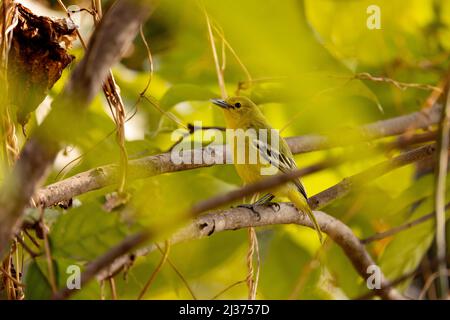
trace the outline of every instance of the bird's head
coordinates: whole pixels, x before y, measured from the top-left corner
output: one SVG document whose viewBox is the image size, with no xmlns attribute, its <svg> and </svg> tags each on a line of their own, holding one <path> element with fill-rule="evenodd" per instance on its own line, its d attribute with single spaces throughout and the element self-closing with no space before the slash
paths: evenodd
<svg viewBox="0 0 450 320">
<path fill-rule="evenodd" d="M 224 100 L 218 99 L 211 99 L 212 103 L 220 107 L 224 110 L 227 115 L 234 117 L 241 117 L 247 115 L 251 115 L 251 114 L 259 111 L 255 103 L 252 102 L 249 98 L 241 96 L 236 96 L 234 97 L 230 97 Z"/>
</svg>

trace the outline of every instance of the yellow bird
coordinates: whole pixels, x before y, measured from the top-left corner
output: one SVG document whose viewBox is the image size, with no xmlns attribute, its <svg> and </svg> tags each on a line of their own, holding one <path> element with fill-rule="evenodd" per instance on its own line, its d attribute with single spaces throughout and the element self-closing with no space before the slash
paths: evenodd
<svg viewBox="0 0 450 320">
<path fill-rule="evenodd" d="M 285 173 L 297 169 L 293 156 L 285 140 L 279 135 L 275 136 L 278 141 L 272 141 L 273 137 L 272 133 L 273 129 L 255 103 L 245 97 L 238 96 L 236 97 L 231 97 L 225 100 L 213 99 L 210 101 L 223 109 L 227 129 L 234 129 L 234 164 L 239 175 L 246 184 L 253 183 L 266 177 L 262 173 L 264 169 L 270 167 L 275 169 L 275 173 Z M 307 195 L 305 189 L 298 178 L 269 192 L 255 203 L 255 205 L 263 205 L 270 204 L 273 198 L 278 197 L 287 197 L 296 207 L 301 212 L 306 213 L 312 222 L 318 234 L 320 240 L 322 243 L 322 235 L 321 230 L 307 201 Z M 256 161 L 252 161 L 250 148 L 254 148 L 259 156 Z M 237 152 L 244 152 L 240 162 Z M 253 210 L 251 205 L 249 208 Z M 241 144 L 237 141 L 240 140 Z"/>
</svg>

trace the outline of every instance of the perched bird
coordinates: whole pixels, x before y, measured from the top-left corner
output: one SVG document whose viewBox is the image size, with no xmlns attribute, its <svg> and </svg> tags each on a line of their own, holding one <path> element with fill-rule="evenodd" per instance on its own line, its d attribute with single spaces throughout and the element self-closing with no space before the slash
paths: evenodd
<svg viewBox="0 0 450 320">
<path fill-rule="evenodd" d="M 239 134 L 244 134 L 246 137 L 240 137 L 243 144 L 234 143 L 234 164 L 239 175 L 245 184 L 257 182 L 265 177 L 262 173 L 262 169 L 271 166 L 275 169 L 275 173 L 285 173 L 295 170 L 297 167 L 292 154 L 285 140 L 280 136 L 276 134 L 277 141 L 270 141 L 274 138 L 271 133 L 273 129 L 257 106 L 250 99 L 240 96 L 235 97 L 231 97 L 225 100 L 213 99 L 210 101 L 223 109 L 227 128 L 235 130 L 234 136 L 235 140 L 239 139 Z M 307 195 L 305 189 L 298 178 L 269 192 L 257 201 L 254 205 L 263 205 L 270 204 L 275 197 L 287 197 L 296 207 L 300 212 L 306 212 L 313 224 L 318 234 L 320 240 L 322 243 L 322 234 L 319 226 L 307 201 Z M 255 148 L 260 156 L 257 161 L 250 161 L 250 148 Z M 238 152 L 245 152 L 244 161 L 236 162 Z M 246 148 L 244 150 L 237 150 L 238 146 Z M 263 132 L 267 132 L 263 137 L 261 136 Z"/>
</svg>

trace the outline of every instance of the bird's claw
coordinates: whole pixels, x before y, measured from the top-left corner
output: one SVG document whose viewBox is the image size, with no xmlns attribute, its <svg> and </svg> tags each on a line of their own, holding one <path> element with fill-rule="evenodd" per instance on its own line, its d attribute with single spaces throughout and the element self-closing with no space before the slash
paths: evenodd
<svg viewBox="0 0 450 320">
<path fill-rule="evenodd" d="M 256 216 L 259 221 L 261 219 L 261 217 L 260 213 L 255 210 L 255 206 L 252 204 L 243 204 L 236 206 L 239 208 L 244 208 L 249 210 L 253 212 Z"/>
<path fill-rule="evenodd" d="M 280 209 L 280 204 L 276 202 L 268 202 L 266 205 L 270 207 L 274 212 L 278 212 Z"/>
</svg>

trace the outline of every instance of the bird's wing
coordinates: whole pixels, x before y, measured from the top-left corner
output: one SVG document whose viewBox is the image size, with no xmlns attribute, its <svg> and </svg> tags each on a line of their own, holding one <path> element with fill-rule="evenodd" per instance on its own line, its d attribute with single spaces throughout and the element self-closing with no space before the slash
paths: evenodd
<svg viewBox="0 0 450 320">
<path fill-rule="evenodd" d="M 296 170 L 297 168 L 295 161 L 291 157 L 279 152 L 279 151 L 274 149 L 269 145 L 257 139 L 253 139 L 253 146 L 258 150 L 260 155 L 269 163 L 280 170 L 283 173 L 287 173 Z M 292 181 L 296 186 L 301 194 L 307 199 L 308 199 L 306 191 L 299 179 L 296 179 Z"/>
</svg>

